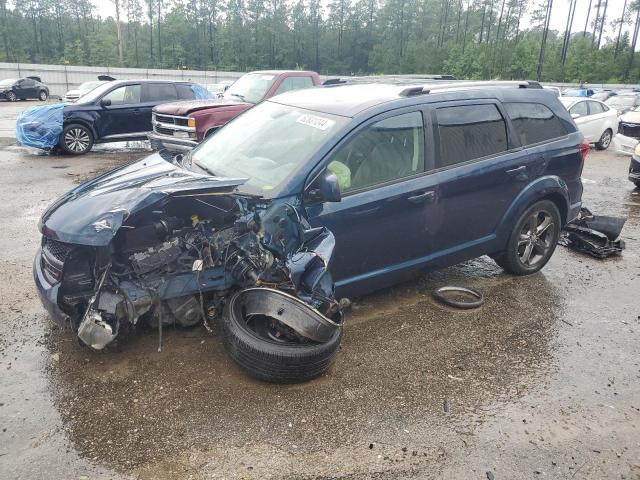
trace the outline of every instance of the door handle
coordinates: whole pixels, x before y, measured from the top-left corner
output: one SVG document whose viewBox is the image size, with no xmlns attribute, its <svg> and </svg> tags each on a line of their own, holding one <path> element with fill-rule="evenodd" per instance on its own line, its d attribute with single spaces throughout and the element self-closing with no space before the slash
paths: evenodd
<svg viewBox="0 0 640 480">
<path fill-rule="evenodd" d="M 525 166 L 520 166 L 514 169 L 506 170 L 506 174 L 517 179 L 518 180 L 526 180 L 528 177 L 527 171 L 527 167 Z"/>
<path fill-rule="evenodd" d="M 420 203 L 424 203 L 428 201 L 433 201 L 435 198 L 435 191 L 431 190 L 412 196 L 408 197 L 407 200 L 413 203 L 419 204 Z"/>
</svg>

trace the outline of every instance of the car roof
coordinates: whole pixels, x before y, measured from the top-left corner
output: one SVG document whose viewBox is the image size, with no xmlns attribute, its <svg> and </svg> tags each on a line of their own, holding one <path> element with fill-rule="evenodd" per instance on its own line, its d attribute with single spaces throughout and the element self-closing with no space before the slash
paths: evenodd
<svg viewBox="0 0 640 480">
<path fill-rule="evenodd" d="M 248 72 L 248 74 L 268 74 L 277 75 L 293 73 L 300 74 L 315 74 L 317 73 L 313 71 L 301 70 L 260 70 L 256 71 Z"/>
<path fill-rule="evenodd" d="M 278 96 L 268 101 L 315 111 L 342 116 L 352 117 L 370 108 L 384 104 L 397 103 L 398 107 L 442 101 L 461 99 L 499 98 L 509 90 L 520 93 L 538 91 L 555 98 L 554 94 L 546 89 L 539 88 L 539 84 L 530 82 L 477 82 L 455 81 L 451 82 L 435 81 L 431 83 L 423 83 L 412 85 L 397 85 L 378 83 L 331 86 L 291 91 Z M 514 88 L 519 85 L 533 87 L 531 88 Z M 505 86 L 515 87 L 510 89 L 500 88 Z"/>
<path fill-rule="evenodd" d="M 104 83 L 109 83 L 113 85 L 120 85 L 134 83 L 180 83 L 191 84 L 195 82 L 191 81 L 180 80 L 160 79 L 119 79 L 117 80 L 107 81 Z"/>
</svg>

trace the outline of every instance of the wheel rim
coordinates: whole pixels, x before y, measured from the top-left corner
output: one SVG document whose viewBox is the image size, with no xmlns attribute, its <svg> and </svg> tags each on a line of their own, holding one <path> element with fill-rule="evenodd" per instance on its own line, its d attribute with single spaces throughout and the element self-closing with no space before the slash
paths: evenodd
<svg viewBox="0 0 640 480">
<path fill-rule="evenodd" d="M 12 92 L 11 91 L 8 95 L 8 99 L 11 101 L 15 101 L 16 97 L 14 93 Z"/>
<path fill-rule="evenodd" d="M 45 92 L 41 92 L 40 94 L 40 98 L 42 101 L 46 100 L 47 96 Z"/>
<path fill-rule="evenodd" d="M 80 128 L 75 128 L 68 130 L 65 134 L 65 144 L 69 150 L 77 153 L 85 151 L 88 147 L 90 142 L 90 138 L 88 133 L 84 130 Z"/>
<path fill-rule="evenodd" d="M 600 142 L 603 148 L 604 147 L 605 148 L 609 146 L 611 140 L 611 136 L 610 132 L 606 131 L 603 135 Z"/>
<path fill-rule="evenodd" d="M 521 263 L 528 268 L 534 268 L 546 259 L 553 246 L 553 242 L 555 235 L 555 224 L 552 217 L 549 212 L 543 210 L 539 210 L 534 212 L 528 217 L 524 223 L 520 233 L 517 249 L 517 255 Z"/>
</svg>

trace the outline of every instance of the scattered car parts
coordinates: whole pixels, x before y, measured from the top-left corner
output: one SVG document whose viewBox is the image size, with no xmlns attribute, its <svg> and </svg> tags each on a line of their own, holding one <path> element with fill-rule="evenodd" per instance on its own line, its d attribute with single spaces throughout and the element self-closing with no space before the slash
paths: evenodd
<svg viewBox="0 0 640 480">
<path fill-rule="evenodd" d="M 578 218 L 574 221 L 566 225 L 559 242 L 562 246 L 567 246 L 575 250 L 601 259 L 614 255 L 619 255 L 625 247 L 625 242 L 619 238 L 620 234 L 625 223 L 626 219 L 618 217 L 602 216 L 595 216 L 587 209 L 583 207 Z"/>
<path fill-rule="evenodd" d="M 433 297 L 440 302 L 449 306 L 462 309 L 473 309 L 482 306 L 485 302 L 485 298 L 483 294 L 476 289 L 466 287 L 452 286 L 445 286 L 434 290 Z M 458 296 L 455 299 L 448 296 L 448 295 L 454 293 Z M 462 299 L 465 295 L 470 300 Z"/>
</svg>

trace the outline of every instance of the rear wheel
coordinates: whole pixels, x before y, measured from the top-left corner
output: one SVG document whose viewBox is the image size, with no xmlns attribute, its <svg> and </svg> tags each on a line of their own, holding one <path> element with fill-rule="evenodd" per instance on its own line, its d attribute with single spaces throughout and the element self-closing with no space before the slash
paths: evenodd
<svg viewBox="0 0 640 480">
<path fill-rule="evenodd" d="M 84 154 L 91 150 L 94 142 L 93 134 L 91 132 L 87 127 L 79 124 L 72 124 L 65 127 L 60 138 L 59 144 L 63 151 L 69 154 L 76 155 Z"/>
<path fill-rule="evenodd" d="M 43 90 L 39 92 L 39 99 L 42 101 L 46 101 L 48 97 L 48 95 L 46 91 Z"/>
<path fill-rule="evenodd" d="M 537 272 L 545 266 L 555 250 L 561 229 L 561 220 L 559 210 L 553 202 L 548 200 L 544 200 L 535 203 L 523 212 L 516 223 L 510 237 L 505 251 L 494 257 L 495 262 L 509 273 L 516 275 L 527 275 Z"/>
<path fill-rule="evenodd" d="M 11 102 L 15 102 L 17 99 L 17 97 L 15 93 L 11 91 L 9 92 L 8 92 L 6 96 L 7 100 Z"/>
<path fill-rule="evenodd" d="M 606 150 L 609 146 L 611 142 L 613 133 L 611 129 L 607 129 L 602 135 L 599 140 L 595 145 L 597 150 Z"/>
</svg>

